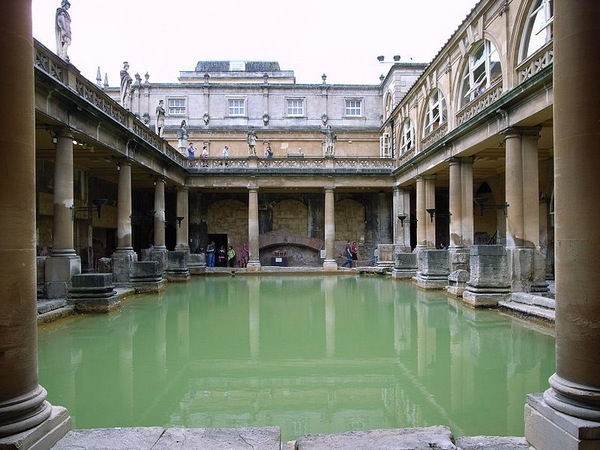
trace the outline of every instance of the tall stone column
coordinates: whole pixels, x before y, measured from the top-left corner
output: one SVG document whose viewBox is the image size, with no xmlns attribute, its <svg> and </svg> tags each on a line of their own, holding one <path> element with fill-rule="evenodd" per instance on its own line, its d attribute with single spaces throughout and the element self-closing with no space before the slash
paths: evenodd
<svg viewBox="0 0 600 450">
<path fill-rule="evenodd" d="M 166 249 L 165 228 L 165 181 L 162 177 L 155 180 L 154 209 L 155 209 L 154 222 L 154 245 L 155 249 Z"/>
<path fill-rule="evenodd" d="M 506 223 L 506 233 L 509 268 L 509 274 L 512 290 L 529 292 L 534 290 L 534 274 L 536 266 L 545 268 L 539 248 L 539 187 L 537 142 L 539 138 L 539 129 L 510 128 L 505 131 L 506 153 L 506 202 L 508 203 Z M 538 280 L 539 290 L 544 290 L 545 283 L 541 274 L 542 279 Z"/>
<path fill-rule="evenodd" d="M 3 175 L 0 179 L 0 209 L 2 216 L 0 223 L 0 277 L 3 281 L 0 298 L 0 448 L 29 448 L 36 443 L 42 448 L 49 448 L 70 429 L 70 420 L 64 408 L 53 408 L 46 400 L 46 392 L 38 383 L 36 285 L 36 253 L 35 242 L 36 214 L 35 161 L 34 86 L 32 29 L 31 24 L 31 0 L 3 3 L 3 13 L 0 19 L 0 52 L 10 64 L 5 64 L 0 72 L 0 92 L 4 101 L 11 106 L 11 114 L 5 114 L 0 122 L 0 153 L 3 159 Z M 51 431 L 53 440 L 47 438 Z"/>
<path fill-rule="evenodd" d="M 53 234 L 53 247 L 51 253 L 51 257 L 46 260 L 45 268 L 46 294 L 48 298 L 63 298 L 67 296 L 69 283 L 73 275 L 81 273 L 81 262 L 80 257 L 76 255 L 73 245 L 74 239 L 73 230 L 74 210 L 73 153 L 73 135 L 68 129 L 60 128 L 56 134 L 57 142 L 55 152 L 54 183 Z"/>
<path fill-rule="evenodd" d="M 416 205 L 417 227 L 417 244 L 415 250 L 417 251 L 422 250 L 427 248 L 427 222 L 429 219 L 426 209 L 426 194 L 425 179 L 421 176 L 416 177 Z"/>
<path fill-rule="evenodd" d="M 449 211 L 451 216 L 449 226 L 450 236 L 449 249 L 462 248 L 463 246 L 462 217 L 463 212 L 462 203 L 463 202 L 462 191 L 461 162 L 459 158 L 452 158 L 449 163 Z"/>
<path fill-rule="evenodd" d="M 258 199 L 258 187 L 249 187 L 248 214 L 248 229 L 249 235 L 248 239 L 249 245 L 249 260 L 247 266 L 247 272 L 255 272 L 260 271 L 261 266 L 259 252 L 260 251 L 259 244 L 259 222 Z"/>
<path fill-rule="evenodd" d="M 334 187 L 330 186 L 325 188 L 325 227 L 324 225 L 325 233 L 325 259 L 323 265 L 324 271 L 337 271 L 337 263 L 334 256 L 335 242 L 335 208 Z"/>
<path fill-rule="evenodd" d="M 523 166 L 521 132 L 514 128 L 510 128 L 505 131 L 506 177 L 505 181 L 506 201 L 509 205 L 506 218 L 506 242 L 507 248 L 523 247 L 525 240 L 524 220 L 523 215 Z"/>
<path fill-rule="evenodd" d="M 461 180 L 462 200 L 461 204 L 462 208 L 461 220 L 462 238 L 463 246 L 468 249 L 473 245 L 474 237 L 474 218 L 473 211 L 474 207 L 473 180 L 473 158 L 471 157 L 461 159 Z"/>
<path fill-rule="evenodd" d="M 117 207 L 117 250 L 112 254 L 113 276 L 114 283 L 128 283 L 130 280 L 130 275 L 132 263 L 137 261 L 137 255 L 134 251 L 132 245 L 132 220 L 131 222 L 132 207 L 131 162 L 127 161 L 122 161 L 119 166 L 119 177 Z"/>
<path fill-rule="evenodd" d="M 389 202 L 389 193 L 383 192 L 378 193 L 378 201 L 379 209 L 378 213 L 379 227 L 379 240 L 374 244 L 387 244 L 391 243 L 392 239 L 390 234 L 391 228 L 391 210 Z"/>
<path fill-rule="evenodd" d="M 165 182 L 164 178 L 157 178 L 155 181 L 154 206 L 155 213 L 153 218 L 154 222 L 154 248 L 151 254 L 151 259 L 158 262 L 159 269 L 161 272 L 165 272 L 167 260 L 167 253 L 165 233 Z"/>
<path fill-rule="evenodd" d="M 410 196 L 408 191 L 398 187 L 394 187 L 393 192 L 393 241 L 398 251 L 405 252 L 410 252 L 411 248 L 410 239 Z M 402 221 L 397 217 L 400 216 L 405 217 L 403 221 Z"/>
<path fill-rule="evenodd" d="M 427 176 L 425 179 L 425 210 L 430 209 L 435 209 L 436 207 L 435 189 L 436 183 L 435 176 Z M 426 248 L 435 249 L 436 241 L 436 221 L 434 216 L 433 221 L 426 210 Z"/>
<path fill-rule="evenodd" d="M 463 181 L 469 183 L 468 177 L 463 177 L 463 163 L 461 158 L 451 158 L 449 165 L 450 178 L 449 183 L 449 210 L 450 214 L 449 223 L 450 239 L 449 246 L 450 268 L 450 273 L 460 270 L 469 271 L 469 248 L 465 244 L 465 229 L 468 230 L 469 220 L 471 224 L 473 223 L 472 212 L 472 180 L 470 181 L 471 189 L 471 198 L 467 198 L 465 190 L 463 187 Z M 470 203 L 471 204 L 470 217 L 464 217 L 469 211 L 465 205 Z"/>
<path fill-rule="evenodd" d="M 575 2 L 561 0 L 554 3 L 554 140 L 555 200 L 556 281 L 556 373 L 550 377 L 550 387 L 543 396 L 529 395 L 526 408 L 525 434 L 528 441 L 536 448 L 585 449 L 598 448 L 600 444 L 600 320 L 600 278 L 598 274 L 598 262 L 600 210 L 590 200 L 590 196 L 600 191 L 600 131 L 597 112 L 600 96 L 597 79 L 600 68 L 600 60 L 596 57 L 600 52 L 600 4 L 594 0 L 582 0 Z"/>
<path fill-rule="evenodd" d="M 178 187 L 177 192 L 176 214 L 178 218 L 183 218 L 181 222 L 177 221 L 176 228 L 176 245 L 175 249 L 178 251 L 183 251 L 189 254 L 189 191 L 187 187 Z"/>
</svg>

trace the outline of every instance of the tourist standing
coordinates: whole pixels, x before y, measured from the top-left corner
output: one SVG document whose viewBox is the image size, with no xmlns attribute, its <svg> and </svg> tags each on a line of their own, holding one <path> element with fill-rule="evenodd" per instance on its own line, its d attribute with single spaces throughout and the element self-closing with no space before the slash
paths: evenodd
<svg viewBox="0 0 600 450">
<path fill-rule="evenodd" d="M 228 266 L 230 267 L 234 267 L 236 253 L 233 247 L 231 246 L 230 245 L 227 254 Z"/>
<path fill-rule="evenodd" d="M 351 249 L 352 259 L 353 261 L 357 261 L 358 259 L 358 246 L 356 242 L 354 241 L 352 244 Z"/>
<path fill-rule="evenodd" d="M 224 246 L 222 245 L 221 245 L 218 251 L 217 256 L 217 266 L 222 267 L 226 267 L 226 255 L 227 253 Z"/>
<path fill-rule="evenodd" d="M 214 241 L 210 241 L 212 242 L 207 246 L 206 250 L 207 258 L 207 266 L 210 267 L 214 267 L 215 265 L 215 245 Z"/>
<path fill-rule="evenodd" d="M 249 257 L 249 250 L 246 243 L 243 243 L 240 252 L 241 259 L 240 260 L 240 267 L 245 268 L 247 267 L 247 265 Z"/>
</svg>

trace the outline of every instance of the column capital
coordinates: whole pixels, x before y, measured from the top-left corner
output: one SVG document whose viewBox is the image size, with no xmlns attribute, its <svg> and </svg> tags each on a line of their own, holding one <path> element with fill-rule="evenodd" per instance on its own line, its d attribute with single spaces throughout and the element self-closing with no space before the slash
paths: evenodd
<svg viewBox="0 0 600 450">
<path fill-rule="evenodd" d="M 540 130 L 541 132 L 542 127 L 523 127 L 511 126 L 513 127 L 508 127 L 500 131 L 500 135 L 501 134 L 505 136 L 505 140 L 509 138 L 521 137 L 528 136 L 532 137 L 535 136 L 539 138 Z"/>
<path fill-rule="evenodd" d="M 325 192 L 329 191 L 333 191 L 337 188 L 334 186 L 324 186 L 324 190 Z"/>
</svg>

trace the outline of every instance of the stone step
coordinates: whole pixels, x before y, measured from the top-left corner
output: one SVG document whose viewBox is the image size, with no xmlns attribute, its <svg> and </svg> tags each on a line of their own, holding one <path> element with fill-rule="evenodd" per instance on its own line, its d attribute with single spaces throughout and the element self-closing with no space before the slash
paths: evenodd
<svg viewBox="0 0 600 450">
<path fill-rule="evenodd" d="M 73 305 L 68 304 L 66 299 L 59 299 L 55 300 L 41 300 L 37 302 L 38 316 L 37 322 L 40 324 L 48 323 L 74 314 L 74 310 Z"/>
<path fill-rule="evenodd" d="M 544 307 L 531 304 L 521 303 L 513 301 L 501 301 L 497 303 L 500 308 L 504 308 L 514 312 L 528 316 L 537 317 L 550 322 L 555 323 L 555 313 L 554 309 Z"/>
<path fill-rule="evenodd" d="M 521 292 L 516 292 L 511 294 L 511 301 L 524 304 L 532 305 L 554 310 L 555 308 L 555 299 L 529 293 Z"/>
</svg>

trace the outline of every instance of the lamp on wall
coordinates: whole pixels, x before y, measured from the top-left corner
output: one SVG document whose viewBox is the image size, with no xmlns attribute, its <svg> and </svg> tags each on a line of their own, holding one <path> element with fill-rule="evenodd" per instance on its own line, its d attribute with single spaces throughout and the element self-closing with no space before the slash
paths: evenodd
<svg viewBox="0 0 600 450">
<path fill-rule="evenodd" d="M 450 222 L 451 213 L 438 213 L 436 209 L 434 208 L 429 208 L 425 210 L 429 213 L 431 221 L 432 223 L 434 218 L 435 217 L 447 217 Z"/>
<path fill-rule="evenodd" d="M 177 223 L 179 229 L 180 227 L 181 229 L 181 224 L 184 218 L 183 216 L 177 216 L 176 219 L 176 221 L 164 221 L 165 224 L 173 224 Z"/>
<path fill-rule="evenodd" d="M 480 215 L 483 216 L 483 210 L 486 209 L 502 209 L 504 212 L 505 217 L 507 214 L 507 209 L 510 205 L 506 202 L 502 204 L 491 205 L 485 204 L 487 203 L 489 199 L 484 197 L 476 197 L 475 196 L 474 201 L 476 203 L 480 210 Z"/>
<path fill-rule="evenodd" d="M 72 212 L 72 219 L 75 220 L 76 218 L 76 214 L 81 211 L 92 212 L 94 209 L 97 210 L 97 217 L 100 218 L 101 216 L 101 210 L 102 206 L 106 205 L 108 200 L 104 198 L 97 198 L 92 200 L 92 205 L 78 206 L 74 206 L 76 205 L 71 206 Z"/>
<path fill-rule="evenodd" d="M 400 221 L 402 227 L 404 227 L 404 223 L 407 219 L 409 216 L 405 213 L 400 213 L 402 214 L 398 214 L 397 217 Z M 408 219 L 409 223 L 417 223 L 417 219 Z"/>
</svg>

